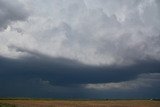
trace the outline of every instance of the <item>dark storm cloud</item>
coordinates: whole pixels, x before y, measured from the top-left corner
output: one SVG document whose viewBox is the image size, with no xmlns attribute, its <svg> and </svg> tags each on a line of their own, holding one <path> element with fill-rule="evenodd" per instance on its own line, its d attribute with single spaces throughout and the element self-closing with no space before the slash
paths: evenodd
<svg viewBox="0 0 160 107">
<path fill-rule="evenodd" d="M 160 20 L 159 0 L 136 0 L 132 1 L 126 0 L 45 0 L 13 0 L 0 0 L 0 57 L 0 83 L 0 97 L 12 96 L 31 97 L 76 97 L 103 97 L 110 96 L 114 97 L 133 96 L 153 96 L 158 95 L 160 88 L 157 82 L 160 74 Z M 31 13 L 28 20 L 24 21 L 28 16 L 28 12 Z M 8 25 L 12 25 L 8 29 L 4 30 Z M 137 90 L 130 90 L 130 88 L 134 88 Z M 143 84 L 147 83 L 150 87 Z M 15 23 L 20 20 L 22 22 Z M 29 9 L 27 13 L 25 6 L 28 10 Z"/>
<path fill-rule="evenodd" d="M 98 67 L 84 65 L 76 61 L 63 58 L 50 58 L 50 57 L 35 53 L 35 57 L 34 55 L 30 57 L 24 58 L 18 59 L 20 60 L 9 59 L 1 57 L 0 60 L 0 87 L 1 93 L 0 91 L 0 96 L 12 96 L 39 97 L 57 97 L 62 98 L 77 97 L 75 98 L 89 97 L 92 91 L 88 91 L 84 88 L 82 84 L 88 84 L 93 83 L 91 84 L 101 83 L 120 82 L 134 80 L 138 75 L 146 73 L 159 73 L 160 71 L 160 62 L 155 61 L 147 62 L 138 62 L 140 63 L 132 66 L 124 67 L 110 67 L 96 66 Z"/>
<path fill-rule="evenodd" d="M 13 0 L 0 0 L 0 30 L 5 29 L 8 25 L 9 24 L 12 22 L 16 21 L 20 21 L 25 20 L 28 16 L 29 15 L 27 11 L 24 7 L 24 5 L 20 3 L 16 0 L 12 1 Z"/>
<path fill-rule="evenodd" d="M 150 73 L 159 72 L 160 67 L 160 63 L 156 61 L 155 63 L 154 61 L 148 62 L 138 62 L 140 63 L 132 66 L 117 67 L 115 66 L 110 67 L 96 66 L 98 67 L 84 65 L 76 61 L 63 58 L 51 58 L 47 56 L 39 55 L 41 56 L 32 57 L 28 57 L 23 59 L 17 60 L 11 59 L 1 58 L 0 67 L 1 74 L 12 74 L 13 78 L 15 74 L 15 76 L 20 76 L 26 74 L 25 76 L 36 78 L 41 78 L 48 79 L 54 82 L 54 84 L 60 85 L 61 84 L 76 84 L 95 83 L 115 82 L 116 82 L 128 80 L 133 79 L 139 74 L 144 73 Z"/>
</svg>

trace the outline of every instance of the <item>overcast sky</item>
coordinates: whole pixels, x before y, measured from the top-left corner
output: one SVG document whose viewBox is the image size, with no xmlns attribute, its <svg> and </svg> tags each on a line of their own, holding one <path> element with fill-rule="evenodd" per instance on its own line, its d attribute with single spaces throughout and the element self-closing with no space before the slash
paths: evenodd
<svg viewBox="0 0 160 107">
<path fill-rule="evenodd" d="M 160 98 L 160 46 L 160 0 L 0 0 L 0 97 L 34 97 L 57 98 Z"/>
</svg>

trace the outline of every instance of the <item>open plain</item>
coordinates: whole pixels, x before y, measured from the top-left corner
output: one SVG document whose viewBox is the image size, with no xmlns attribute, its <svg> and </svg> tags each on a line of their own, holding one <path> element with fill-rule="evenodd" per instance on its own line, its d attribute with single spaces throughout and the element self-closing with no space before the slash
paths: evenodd
<svg viewBox="0 0 160 107">
<path fill-rule="evenodd" d="M 26 100 L 22 99 L 24 100 L 19 99 L 13 100 L 14 99 L 10 100 L 5 99 L 1 100 L 0 101 L 0 107 L 160 107 L 160 101 L 143 100 L 87 100 L 81 101 L 83 100 L 76 100 L 78 101 L 74 100 L 37 100 L 33 99 L 32 101 L 32 99 Z"/>
</svg>

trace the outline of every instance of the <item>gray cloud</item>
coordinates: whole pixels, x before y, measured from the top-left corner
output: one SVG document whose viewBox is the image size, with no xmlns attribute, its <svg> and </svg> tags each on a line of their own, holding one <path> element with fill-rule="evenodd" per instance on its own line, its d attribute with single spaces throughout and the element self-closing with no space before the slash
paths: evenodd
<svg viewBox="0 0 160 107">
<path fill-rule="evenodd" d="M 27 8 L 29 8 L 32 13 L 28 21 L 16 23 L 11 26 L 11 30 L 9 29 L 0 33 L 0 38 L 1 50 L 0 55 L 11 58 L 19 58 L 27 55 L 24 53 L 20 53 L 13 50 L 9 45 L 12 45 L 29 50 L 33 51 L 34 50 L 52 57 L 64 57 L 72 60 L 76 60 L 89 65 L 104 65 L 108 66 L 113 65 L 128 65 L 137 63 L 140 60 L 160 60 L 160 40 L 160 31 L 159 33 L 160 24 L 159 5 L 156 0 L 150 1 L 146 0 L 132 1 L 123 0 L 122 2 L 117 0 L 110 1 L 96 0 L 92 1 L 88 0 L 76 0 L 72 1 L 60 0 L 59 1 L 55 0 L 49 0 L 45 1 L 23 1 Z M 23 19 L 25 15 L 22 10 L 24 9 L 18 11 L 18 13 L 12 13 L 18 18 Z M 8 14 L 6 11 L 6 18 Z M 11 8 L 15 6 L 12 4 L 14 6 L 10 6 Z"/>
<path fill-rule="evenodd" d="M 8 96 L 17 97 L 37 97 L 71 98 L 104 98 L 108 96 L 116 97 L 113 93 L 117 93 L 121 99 L 123 97 L 122 93 L 127 96 L 135 96 L 133 95 L 140 96 L 136 93 L 143 93 L 142 97 L 146 95 L 146 96 L 151 97 L 159 96 L 158 94 L 152 94 L 151 88 L 156 93 L 158 92 L 159 88 L 159 79 L 160 63 L 155 61 L 149 62 L 139 62 L 139 64 L 126 67 L 107 67 L 103 66 L 99 67 L 85 65 L 76 61 L 62 58 L 52 58 L 38 53 L 31 53 L 36 56 L 31 56 L 26 58 L 22 58 L 18 60 L 14 59 L 0 58 L 0 91 L 1 89 L 0 96 L 3 97 L 10 97 Z M 103 87 L 101 89 L 96 90 L 95 86 L 101 86 L 97 88 Z M 20 88 L 22 90 L 16 90 Z M 148 94 L 145 93 L 147 90 Z M 21 51 L 23 50 L 18 50 Z"/>
<path fill-rule="evenodd" d="M 17 0 L 14 1 L 14 2 L 10 0 L 0 0 L 0 30 L 6 29 L 9 24 L 13 22 L 25 20 L 28 16 L 29 15 L 27 11 L 24 7 L 24 5 Z"/>
<path fill-rule="evenodd" d="M 27 0 L 15 0 L 14 2 L 10 0 L 0 0 L 0 80 L 0 96 L 32 96 L 33 92 L 35 92 L 34 96 L 43 97 L 41 96 L 51 97 L 55 96 L 63 97 L 67 97 L 70 95 L 78 97 L 107 97 L 107 95 L 112 96 L 121 95 L 119 97 L 131 95 L 128 93 L 133 92 L 132 97 L 139 96 L 141 92 L 144 96 L 160 96 L 157 93 L 160 85 L 154 85 L 158 79 L 160 70 L 160 11 L 159 7 L 160 4 L 158 0 L 107 0 Z M 90 84 L 93 89 L 97 85 L 102 87 L 105 90 L 99 91 L 90 89 L 83 87 L 83 84 Z M 144 82 L 148 82 L 148 86 L 144 86 Z M 121 87 L 126 86 L 127 91 Z M 23 88 L 24 90 L 19 91 L 18 88 Z M 154 92 L 149 92 L 152 88 Z M 136 90 L 128 90 L 133 88 Z M 82 92 L 79 94 L 76 92 Z M 152 79 L 150 78 L 154 75 Z M 151 85 L 152 87 L 147 87 Z"/>
<path fill-rule="evenodd" d="M 151 73 L 149 74 L 141 74 L 136 78 L 138 79 L 133 80 L 120 82 L 116 83 L 105 83 L 93 84 L 89 84 L 83 86 L 88 89 L 103 90 L 140 90 L 142 88 L 147 88 L 154 87 L 158 85 L 160 81 L 159 76 L 160 78 L 160 73 Z"/>
</svg>

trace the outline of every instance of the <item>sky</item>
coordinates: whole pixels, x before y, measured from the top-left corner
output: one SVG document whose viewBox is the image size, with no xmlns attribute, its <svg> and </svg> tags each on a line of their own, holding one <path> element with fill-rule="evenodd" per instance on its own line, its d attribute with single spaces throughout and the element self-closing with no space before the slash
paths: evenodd
<svg viewBox="0 0 160 107">
<path fill-rule="evenodd" d="M 94 98 L 98 99 L 109 98 L 135 98 L 139 99 L 146 98 L 160 98 L 160 19 L 160 0 L 0 0 L 0 97 L 22 97 L 45 98 Z"/>
</svg>

